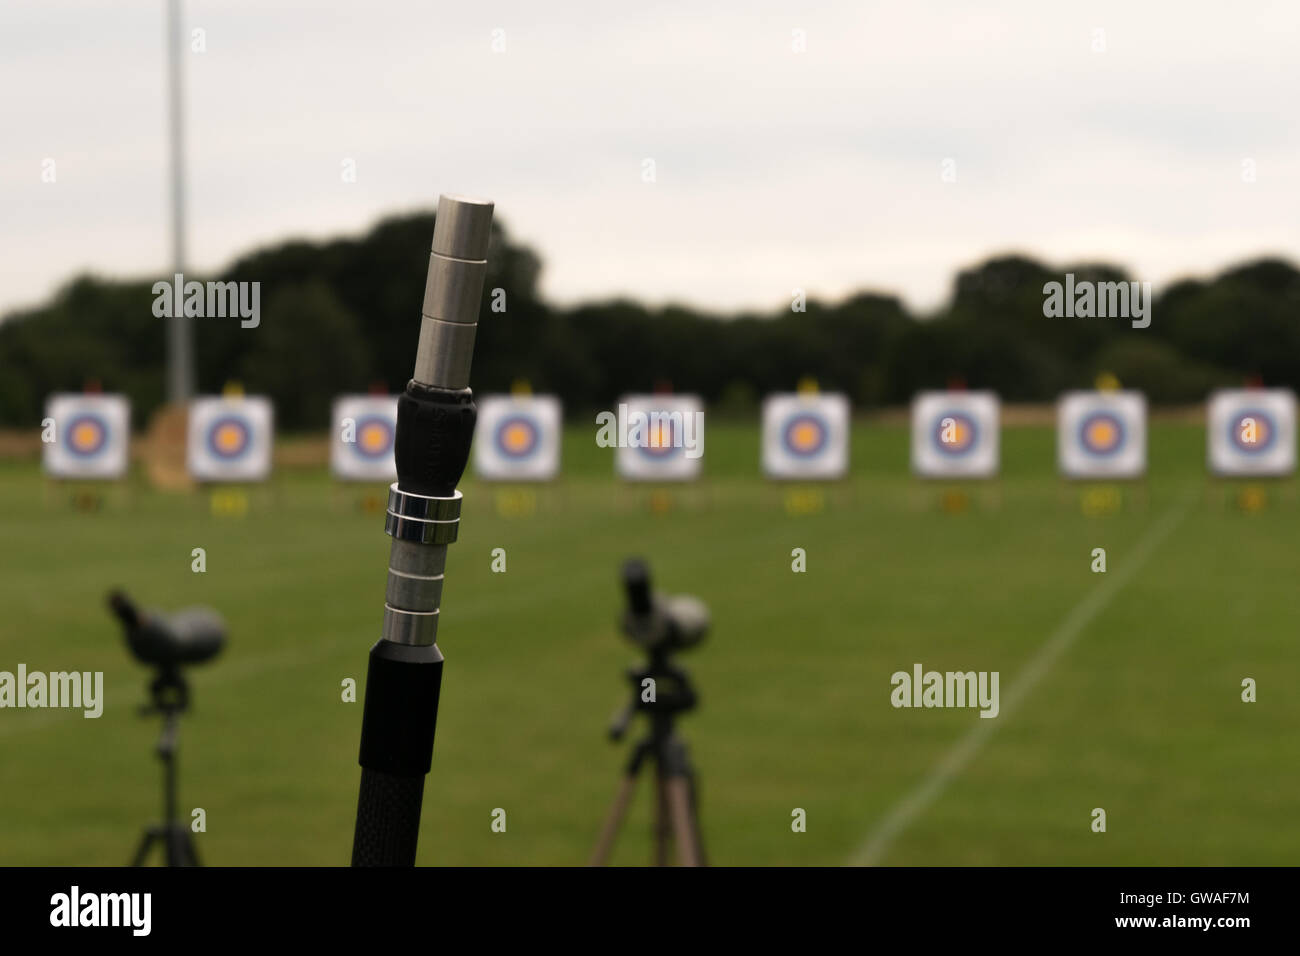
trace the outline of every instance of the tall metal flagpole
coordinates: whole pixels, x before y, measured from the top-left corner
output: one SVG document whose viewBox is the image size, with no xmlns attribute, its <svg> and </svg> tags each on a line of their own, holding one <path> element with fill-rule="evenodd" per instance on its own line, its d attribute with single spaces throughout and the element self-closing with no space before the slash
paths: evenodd
<svg viewBox="0 0 1300 956">
<path fill-rule="evenodd" d="M 185 188 L 183 138 L 183 93 L 181 60 L 184 42 L 184 31 L 179 0 L 167 0 L 166 44 L 167 49 L 170 148 L 172 257 L 174 274 L 183 274 L 186 250 L 184 206 Z M 167 319 L 167 345 L 168 357 L 167 390 L 169 403 L 183 404 L 192 397 L 194 389 L 193 353 L 191 320 L 182 314 L 181 302 L 173 302 L 173 315 Z"/>
</svg>

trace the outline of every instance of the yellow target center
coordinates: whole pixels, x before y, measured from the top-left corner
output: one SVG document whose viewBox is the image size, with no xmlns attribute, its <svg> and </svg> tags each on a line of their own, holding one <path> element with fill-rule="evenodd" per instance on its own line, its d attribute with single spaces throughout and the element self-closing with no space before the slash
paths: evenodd
<svg viewBox="0 0 1300 956">
<path fill-rule="evenodd" d="M 215 437 L 215 445 L 224 452 L 233 452 L 239 448 L 243 439 L 243 432 L 239 427 L 232 424 L 226 424 L 219 428 Z"/>
<path fill-rule="evenodd" d="M 1238 432 L 1241 443 L 1247 445 L 1259 445 L 1266 442 L 1269 434 L 1268 423 L 1261 418 L 1247 417 L 1240 421 Z"/>
<path fill-rule="evenodd" d="M 94 425 L 87 423 L 80 423 L 75 430 L 72 437 L 74 445 L 80 448 L 92 446 L 95 442 L 98 436 L 98 430 Z"/>
<path fill-rule="evenodd" d="M 513 452 L 523 451 L 528 445 L 531 439 L 531 433 L 529 428 L 523 424 L 515 423 L 507 427 L 502 438 L 503 443 L 507 449 Z"/>
<path fill-rule="evenodd" d="M 1115 440 L 1115 428 L 1108 422 L 1097 422 L 1090 426 L 1090 441 L 1095 446 L 1102 447 L 1106 447 L 1112 444 Z"/>
<path fill-rule="evenodd" d="M 819 435 L 819 429 L 814 425 L 810 423 L 801 423 L 794 429 L 793 441 L 797 448 L 808 448 L 813 446 L 817 442 Z"/>
<path fill-rule="evenodd" d="M 362 430 L 361 439 L 362 448 L 370 452 L 376 452 L 382 449 L 386 443 L 387 439 L 386 431 L 382 426 L 374 425 L 368 425 Z"/>
</svg>

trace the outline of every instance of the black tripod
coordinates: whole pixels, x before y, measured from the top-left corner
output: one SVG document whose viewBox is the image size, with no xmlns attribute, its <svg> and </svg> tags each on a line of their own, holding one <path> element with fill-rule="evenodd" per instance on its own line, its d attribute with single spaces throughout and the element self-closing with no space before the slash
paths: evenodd
<svg viewBox="0 0 1300 956">
<path fill-rule="evenodd" d="M 696 779 L 685 742 L 674 730 L 675 715 L 694 709 L 698 699 L 687 672 L 668 661 L 668 648 L 660 646 L 653 649 L 648 667 L 629 669 L 627 676 L 633 687 L 633 701 L 615 719 L 610 728 L 610 737 L 615 740 L 621 739 L 636 712 L 645 711 L 650 719 L 650 732 L 634 746 L 619 789 L 591 857 L 591 865 L 600 866 L 606 863 L 634 793 L 638 774 L 648 759 L 654 761 L 656 803 L 653 830 L 655 866 L 668 866 L 670 833 L 675 847 L 677 864 L 685 866 L 704 866 L 706 862 L 699 826 Z M 654 688 L 654 700 L 648 700 L 649 688 Z"/>
<path fill-rule="evenodd" d="M 179 729 L 179 715 L 188 708 L 188 688 L 178 668 L 164 667 L 150 685 L 152 703 L 141 708 L 141 714 L 162 713 L 164 721 L 156 751 L 164 766 L 164 818 L 162 823 L 152 824 L 146 828 L 131 865 L 142 866 L 155 842 L 161 842 L 166 866 L 200 866 L 188 826 L 177 819 L 177 790 L 176 757 Z"/>
</svg>

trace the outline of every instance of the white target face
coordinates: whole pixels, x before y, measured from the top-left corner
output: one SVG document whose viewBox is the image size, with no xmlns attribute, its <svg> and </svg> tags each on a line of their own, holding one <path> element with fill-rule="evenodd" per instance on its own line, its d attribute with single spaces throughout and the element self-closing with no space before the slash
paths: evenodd
<svg viewBox="0 0 1300 956">
<path fill-rule="evenodd" d="M 992 392 L 935 392 L 920 392 L 912 403 L 912 469 L 921 477 L 953 477 L 984 478 L 996 475 L 999 467 L 999 400 Z"/>
<path fill-rule="evenodd" d="M 702 401 L 694 395 L 630 395 L 620 399 L 617 411 L 617 428 L 616 470 L 620 477 L 634 481 L 689 481 L 698 478 L 702 467 L 704 432 L 704 415 Z"/>
<path fill-rule="evenodd" d="M 53 477 L 72 479 L 116 479 L 125 476 L 128 466 L 129 440 L 129 401 L 122 395 L 55 394 L 47 400 L 46 418 L 53 420 L 54 440 L 43 445 L 43 465 L 46 472 Z"/>
<path fill-rule="evenodd" d="M 331 471 L 336 478 L 347 481 L 369 481 L 389 483 L 397 478 L 394 456 L 397 409 L 397 396 L 350 395 L 338 397 L 333 404 L 331 448 Z"/>
<path fill-rule="evenodd" d="M 1057 427 L 1058 463 L 1062 475 L 1071 478 L 1104 478 L 1123 479 L 1140 477 L 1146 470 L 1147 410 L 1145 397 L 1136 391 L 1077 391 L 1064 394 L 1058 404 Z"/>
<path fill-rule="evenodd" d="M 842 478 L 848 470 L 848 440 L 849 404 L 846 396 L 839 394 L 807 394 L 785 393 L 769 395 L 763 403 L 763 470 L 767 476 L 779 479 L 828 480 Z"/>
<path fill-rule="evenodd" d="M 270 401 L 262 396 L 237 397 L 205 397 L 192 400 L 189 413 L 187 464 L 191 476 L 200 481 L 216 482 L 264 481 L 269 475 L 271 467 L 272 433 L 272 410 Z"/>
<path fill-rule="evenodd" d="M 549 481 L 558 474 L 560 463 L 561 406 L 557 397 L 548 395 L 510 396 L 484 396 L 478 403 L 479 410 L 474 443 L 475 470 L 478 477 L 494 481 Z"/>
<path fill-rule="evenodd" d="M 1286 389 L 1238 389 L 1218 391 L 1211 395 L 1207 412 L 1207 452 L 1211 471 L 1227 476 L 1282 476 L 1294 473 L 1296 462 L 1296 401 L 1294 393 Z"/>
</svg>

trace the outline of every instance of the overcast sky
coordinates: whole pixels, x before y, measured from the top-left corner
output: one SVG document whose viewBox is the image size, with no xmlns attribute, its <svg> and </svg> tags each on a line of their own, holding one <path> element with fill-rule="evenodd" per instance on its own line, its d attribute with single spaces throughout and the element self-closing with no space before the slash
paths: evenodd
<svg viewBox="0 0 1300 956">
<path fill-rule="evenodd" d="M 207 51 L 185 53 L 190 268 L 211 271 L 258 243 L 359 232 L 384 214 L 431 206 L 441 190 L 491 197 L 506 228 L 542 254 L 544 293 L 561 303 L 619 294 L 720 309 L 787 304 L 793 287 L 830 299 L 862 287 L 897 292 L 916 308 L 932 308 L 947 296 L 954 271 L 997 252 L 1020 250 L 1054 261 L 1114 261 L 1157 285 L 1264 253 L 1300 256 L 1300 2 L 1284 2 L 763 2 L 613 3 L 191 0 L 185 4 L 187 30 L 202 28 Z M 154 278 L 170 274 L 163 1 L 3 0 L 0 17 L 0 310 L 40 300 L 74 271 Z M 355 161 L 356 182 L 343 182 L 343 162 Z M 654 160 L 655 183 L 643 182 L 646 159 Z M 806 35 L 806 52 L 795 52 L 796 29 Z"/>
</svg>

